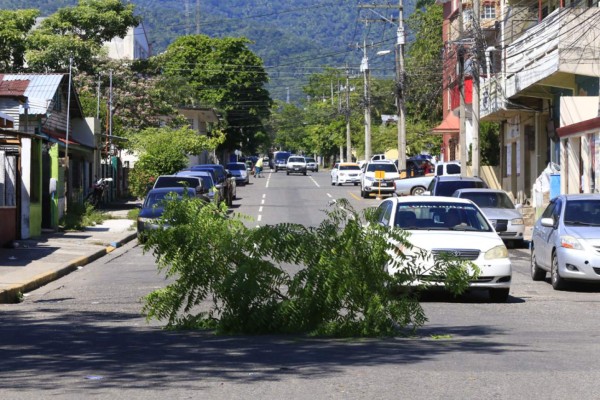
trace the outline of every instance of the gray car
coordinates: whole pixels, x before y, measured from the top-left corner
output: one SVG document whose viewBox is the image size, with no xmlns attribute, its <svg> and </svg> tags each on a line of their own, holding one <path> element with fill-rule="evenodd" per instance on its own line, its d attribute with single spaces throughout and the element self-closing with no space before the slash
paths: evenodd
<svg viewBox="0 0 600 400">
<path fill-rule="evenodd" d="M 499 236 L 505 241 L 517 247 L 524 247 L 524 242 L 523 240 L 525 228 L 523 217 L 521 213 L 516 207 L 505 191 L 493 189 L 459 189 L 454 192 L 453 197 L 464 198 L 471 200 L 481 209 L 484 214 L 490 221 L 495 228 L 498 221 L 507 225 L 507 231 L 499 232 Z"/>
<path fill-rule="evenodd" d="M 596 194 L 559 195 L 551 201 L 541 216 L 536 222 L 533 229 L 531 247 L 531 278 L 536 281 L 545 279 L 546 273 L 550 272 L 553 289 L 560 290 L 565 289 L 568 285 L 568 281 L 587 281 L 600 283 L 600 255 L 598 251 L 600 247 L 600 195 Z"/>
</svg>

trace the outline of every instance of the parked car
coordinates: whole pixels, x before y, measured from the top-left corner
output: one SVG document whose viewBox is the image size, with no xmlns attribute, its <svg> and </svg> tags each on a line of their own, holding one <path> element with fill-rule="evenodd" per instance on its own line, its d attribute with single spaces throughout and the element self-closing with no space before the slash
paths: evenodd
<svg viewBox="0 0 600 400">
<path fill-rule="evenodd" d="M 368 198 L 371 193 L 380 194 L 394 194 L 394 181 L 399 179 L 399 173 L 395 164 L 391 161 L 375 161 L 367 163 L 363 167 L 363 171 L 360 182 L 361 186 L 361 197 Z M 381 180 L 376 177 L 376 171 L 382 171 L 384 176 Z"/>
<path fill-rule="evenodd" d="M 318 164 L 314 158 L 310 157 L 305 157 L 307 166 L 307 170 L 313 172 L 318 172 Z"/>
<path fill-rule="evenodd" d="M 172 200 L 182 199 L 184 195 L 191 197 L 196 197 L 196 192 L 195 188 L 183 187 L 167 187 L 165 188 L 157 188 L 149 191 L 144 200 L 137 218 L 137 233 L 138 241 L 143 242 L 148 231 L 158 229 L 159 225 L 157 220 L 161 217 L 164 211 L 164 202 Z"/>
<path fill-rule="evenodd" d="M 237 184 L 244 185 L 249 183 L 250 179 L 250 175 L 247 170 L 246 163 L 238 162 L 227 163 L 226 168 L 231 174 L 235 179 Z"/>
<path fill-rule="evenodd" d="M 300 173 L 306 176 L 307 170 L 307 164 L 304 156 L 290 156 L 287 161 L 286 166 L 286 174 L 288 175 L 291 173 Z"/>
<path fill-rule="evenodd" d="M 331 185 L 340 185 L 348 183 L 352 183 L 355 187 L 360 184 L 361 174 L 361 169 L 357 163 L 338 163 L 336 168 L 332 169 L 331 174 Z"/>
<path fill-rule="evenodd" d="M 199 164 L 191 167 L 190 170 L 211 170 L 215 172 L 215 185 L 219 190 L 225 200 L 227 205 L 230 206 L 233 204 L 233 199 L 237 198 L 236 187 L 237 189 L 236 181 L 229 172 L 226 171 L 225 167 L 219 164 Z"/>
<path fill-rule="evenodd" d="M 201 177 L 192 176 L 170 175 L 162 175 L 157 177 L 154 183 L 153 189 L 175 187 L 184 187 L 195 188 L 197 196 L 202 198 L 207 201 L 211 201 L 209 194 L 209 190 L 212 186 L 212 184 L 209 186 L 204 182 Z"/>
<path fill-rule="evenodd" d="M 600 255 L 598 251 L 600 244 L 600 194 L 573 194 L 571 195 L 561 195 L 551 200 L 541 216 L 536 222 L 533 228 L 530 254 L 531 276 L 534 281 L 544 280 L 547 272 L 550 272 L 552 287 L 557 290 L 562 290 L 568 288 L 568 281 L 584 281 L 600 283 Z"/>
<path fill-rule="evenodd" d="M 525 228 L 523 217 L 521 213 L 516 207 L 505 191 L 492 189 L 459 189 L 454 192 L 453 197 L 464 198 L 469 199 L 479 206 L 479 207 L 494 227 L 499 222 L 507 224 L 507 230 L 498 234 L 502 239 L 516 247 L 523 247 L 524 243 L 523 239 Z"/>
<path fill-rule="evenodd" d="M 181 177 L 186 177 L 186 176 L 199 178 L 202 179 L 202 184 L 207 190 L 207 194 L 209 201 L 213 202 L 218 201 L 218 202 L 223 201 L 223 197 L 221 197 L 219 190 L 216 186 L 211 171 L 205 171 L 199 170 L 195 171 L 187 170 L 177 172 L 176 176 Z"/>
<path fill-rule="evenodd" d="M 425 251 L 428 257 L 420 260 L 425 268 L 423 279 L 415 284 L 427 283 L 434 286 L 443 286 L 443 282 L 434 280 L 427 272 L 432 265 L 436 257 L 446 254 L 473 262 L 481 270 L 478 278 L 469 284 L 470 289 L 481 289 L 488 290 L 492 301 L 504 302 L 508 298 L 512 274 L 512 268 L 507 249 L 502 240 L 486 217 L 474 203 L 468 200 L 450 197 L 417 196 L 387 198 L 377 207 L 377 218 L 379 223 L 385 226 L 404 229 L 410 233 L 408 240 L 414 246 L 413 250 L 404 250 L 405 254 L 418 255 L 417 249 Z M 391 275 L 401 270 L 402 263 L 386 267 Z M 496 224 L 499 231 L 506 229 L 506 225 Z"/>
<path fill-rule="evenodd" d="M 461 171 L 461 167 L 459 162 L 454 161 L 450 162 L 438 163 L 435 167 L 435 175 L 427 175 L 410 178 L 404 178 L 395 180 L 394 185 L 395 191 L 397 195 L 420 195 L 424 193 L 434 178 L 434 176 L 449 176 L 460 175 Z"/>
<path fill-rule="evenodd" d="M 430 175 L 435 175 L 435 165 L 427 159 L 423 158 L 408 158 L 406 161 L 406 169 L 400 171 L 400 179 Z M 393 160 L 397 167 L 398 165 L 398 160 Z"/>
<path fill-rule="evenodd" d="M 427 189 L 422 195 L 439 196 L 452 196 L 456 190 L 466 188 L 488 188 L 487 184 L 481 178 L 475 177 L 453 176 L 435 176 L 429 185 Z"/>
</svg>

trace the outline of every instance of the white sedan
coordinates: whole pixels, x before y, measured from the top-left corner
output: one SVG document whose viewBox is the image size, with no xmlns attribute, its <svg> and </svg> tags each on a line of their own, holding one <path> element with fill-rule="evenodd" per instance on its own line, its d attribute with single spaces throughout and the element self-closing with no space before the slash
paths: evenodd
<svg viewBox="0 0 600 400">
<path fill-rule="evenodd" d="M 360 182 L 361 170 L 358 164 L 354 163 L 337 163 L 334 167 L 331 172 L 331 185 L 340 185 L 348 183 L 352 183 L 356 187 Z"/>
<path fill-rule="evenodd" d="M 419 284 L 426 282 L 432 285 L 442 285 L 443 282 L 433 280 L 427 273 L 433 268 L 435 260 L 448 255 L 458 259 L 473 262 L 480 270 L 479 276 L 470 282 L 469 289 L 488 289 L 492 301 L 503 302 L 507 300 L 511 282 L 512 268 L 506 247 L 494 228 L 478 207 L 469 200 L 450 197 L 438 197 L 408 196 L 384 199 L 377 209 L 378 224 L 406 230 L 409 234 L 408 239 L 413 249 L 399 249 L 402 253 L 414 256 L 423 264 L 422 282 L 415 282 Z M 393 275 L 404 267 L 401 263 L 388 266 L 388 272 Z M 501 231 L 506 229 L 506 224 L 497 224 L 496 229 Z M 419 258 L 421 249 L 426 254 L 426 258 Z"/>
</svg>

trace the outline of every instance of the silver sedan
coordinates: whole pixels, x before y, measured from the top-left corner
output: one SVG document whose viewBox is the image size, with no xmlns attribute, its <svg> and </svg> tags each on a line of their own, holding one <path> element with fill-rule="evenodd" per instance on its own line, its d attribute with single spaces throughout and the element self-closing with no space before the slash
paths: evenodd
<svg viewBox="0 0 600 400">
<path fill-rule="evenodd" d="M 534 226 L 532 235 L 531 252 L 531 276 L 533 280 L 545 280 L 546 273 L 550 272 L 553 289 L 561 290 L 566 288 L 569 280 L 578 281 L 590 281 L 600 283 L 600 217 L 600 194 L 577 194 L 575 195 L 561 195 L 552 200 Z"/>
</svg>

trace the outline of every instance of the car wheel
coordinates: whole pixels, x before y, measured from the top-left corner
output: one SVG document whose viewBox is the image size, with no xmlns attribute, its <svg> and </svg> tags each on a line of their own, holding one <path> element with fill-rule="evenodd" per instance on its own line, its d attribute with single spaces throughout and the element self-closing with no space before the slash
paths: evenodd
<svg viewBox="0 0 600 400">
<path fill-rule="evenodd" d="M 362 186 L 361 188 L 361 197 L 363 198 L 367 198 L 368 195 L 367 192 L 362 189 Z"/>
<path fill-rule="evenodd" d="M 303 175 L 306 176 L 307 174 L 306 170 L 305 172 L 304 170 Z"/>
<path fill-rule="evenodd" d="M 339 178 L 335 180 L 337 181 L 336 182 L 337 186 L 341 186 L 343 185 L 339 182 Z"/>
<path fill-rule="evenodd" d="M 354 186 L 358 186 L 358 183 L 354 183 Z"/>
<path fill-rule="evenodd" d="M 546 271 L 540 268 L 537 263 L 534 248 L 531 249 L 530 262 L 530 267 L 531 277 L 533 281 L 541 281 L 545 279 L 546 275 Z"/>
<path fill-rule="evenodd" d="M 417 187 L 412 188 L 410 193 L 412 194 L 410 195 L 414 195 L 416 196 L 421 195 L 425 192 L 425 188 L 421 186 L 417 186 Z"/>
<path fill-rule="evenodd" d="M 318 168 L 316 168 L 314 172 L 318 173 L 316 172 L 318 172 Z"/>
<path fill-rule="evenodd" d="M 563 290 L 565 289 L 567 285 L 564 279 L 560 276 L 558 260 L 556 254 L 553 254 L 552 260 L 551 273 L 551 281 L 552 285 L 555 290 Z"/>
<path fill-rule="evenodd" d="M 331 185 L 334 186 L 335 184 L 335 182 L 332 178 L 331 183 Z"/>
<path fill-rule="evenodd" d="M 507 288 L 503 288 L 501 289 L 490 289 L 489 292 L 490 300 L 493 302 L 499 303 L 503 303 L 507 301 L 509 296 L 509 289 Z"/>
<path fill-rule="evenodd" d="M 289 175 L 290 174 L 289 171 L 286 171 L 286 175 Z"/>
</svg>

